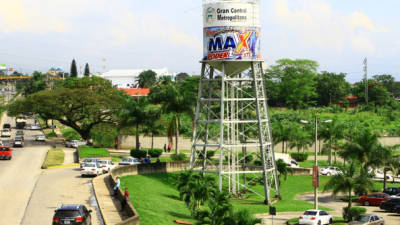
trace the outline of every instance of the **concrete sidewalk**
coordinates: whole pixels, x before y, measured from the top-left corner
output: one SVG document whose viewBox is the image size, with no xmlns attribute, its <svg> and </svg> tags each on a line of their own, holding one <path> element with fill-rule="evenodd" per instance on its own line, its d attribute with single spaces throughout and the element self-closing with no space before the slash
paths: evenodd
<svg viewBox="0 0 400 225">
<path fill-rule="evenodd" d="M 103 218 L 106 225 L 111 225 L 119 223 L 128 218 L 124 213 L 119 211 L 122 204 L 112 196 L 113 191 L 109 184 L 108 179 L 110 179 L 109 175 L 105 174 L 97 177 L 92 180 L 93 185 L 96 197 L 99 207 L 101 213 Z"/>
</svg>

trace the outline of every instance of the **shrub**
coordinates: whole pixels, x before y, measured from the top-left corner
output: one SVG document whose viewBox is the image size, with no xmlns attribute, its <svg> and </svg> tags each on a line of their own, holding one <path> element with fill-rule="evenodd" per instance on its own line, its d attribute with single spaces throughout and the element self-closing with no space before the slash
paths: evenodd
<svg viewBox="0 0 400 225">
<path fill-rule="evenodd" d="M 157 158 L 162 155 L 163 151 L 162 149 L 149 149 L 148 152 L 149 155 L 154 158 Z"/>
<path fill-rule="evenodd" d="M 366 212 L 366 208 L 362 207 L 359 207 L 355 206 L 350 209 L 350 218 L 348 218 L 348 207 L 343 207 L 343 212 L 342 210 L 343 217 L 345 220 L 350 221 L 357 216 L 365 213 Z"/>
<path fill-rule="evenodd" d="M 172 161 L 184 161 L 186 159 L 186 155 L 184 153 L 181 153 L 177 154 L 172 154 L 170 157 Z"/>
<path fill-rule="evenodd" d="M 47 138 L 56 137 L 57 137 L 57 134 L 55 132 L 49 131 L 51 132 L 46 132 L 45 135 Z"/>
<path fill-rule="evenodd" d="M 147 152 L 142 150 L 131 149 L 130 154 L 132 157 L 140 159 L 143 158 L 145 158 L 147 154 Z"/>
<path fill-rule="evenodd" d="M 208 152 L 207 150 L 207 155 L 206 156 L 208 160 L 212 160 L 210 159 L 215 155 L 215 151 L 213 151 L 209 150 Z M 202 159 L 205 157 L 202 155 L 200 155 L 200 158 Z"/>
<path fill-rule="evenodd" d="M 308 154 L 306 153 L 292 153 L 290 154 L 291 158 L 292 158 L 297 161 L 300 162 L 306 161 L 308 157 Z"/>
</svg>

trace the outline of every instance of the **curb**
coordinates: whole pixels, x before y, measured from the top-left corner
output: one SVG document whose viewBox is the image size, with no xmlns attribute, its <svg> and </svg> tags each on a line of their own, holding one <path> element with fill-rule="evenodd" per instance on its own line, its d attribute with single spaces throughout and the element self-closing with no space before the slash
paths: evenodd
<svg viewBox="0 0 400 225">
<path fill-rule="evenodd" d="M 48 169 L 52 169 L 63 168 L 74 167 L 78 167 L 81 165 L 79 164 L 64 164 L 66 165 L 53 166 L 46 168 Z"/>
<path fill-rule="evenodd" d="M 93 179 L 92 178 L 92 183 L 93 189 L 96 199 L 97 204 L 102 218 L 105 225 L 109 225 L 108 221 L 106 219 L 102 210 L 102 207 L 100 206 L 99 199 L 97 195 L 95 184 L 95 179 L 97 179 L 101 177 L 103 179 L 107 178 L 105 177 L 107 176 L 111 176 L 107 174 L 104 175 L 98 176 Z"/>
</svg>

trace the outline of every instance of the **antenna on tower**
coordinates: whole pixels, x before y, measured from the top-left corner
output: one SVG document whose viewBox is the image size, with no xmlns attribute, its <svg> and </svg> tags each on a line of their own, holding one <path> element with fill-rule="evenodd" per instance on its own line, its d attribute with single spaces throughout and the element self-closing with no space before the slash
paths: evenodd
<svg viewBox="0 0 400 225">
<path fill-rule="evenodd" d="M 368 62 L 366 57 L 363 62 L 364 66 L 364 72 L 365 88 L 365 99 L 367 107 L 368 107 L 368 72 L 367 74 L 368 70 Z"/>
<path fill-rule="evenodd" d="M 103 65 L 102 69 L 103 67 L 103 72 L 106 72 L 106 58 L 103 57 L 102 59 Z"/>
</svg>

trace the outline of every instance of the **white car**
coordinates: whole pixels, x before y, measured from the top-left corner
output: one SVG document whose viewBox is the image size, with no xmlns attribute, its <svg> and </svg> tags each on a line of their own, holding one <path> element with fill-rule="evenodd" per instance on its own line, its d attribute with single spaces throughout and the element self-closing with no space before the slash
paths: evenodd
<svg viewBox="0 0 400 225">
<path fill-rule="evenodd" d="M 31 125 L 30 129 L 33 130 L 40 130 L 41 129 L 39 125 L 35 124 L 31 124 Z"/>
<path fill-rule="evenodd" d="M 340 174 L 343 174 L 341 170 L 339 168 L 332 166 L 327 166 L 325 167 L 320 170 L 320 174 L 322 175 L 333 176 Z"/>
<path fill-rule="evenodd" d="M 374 170 L 373 172 L 370 168 L 368 172 L 374 174 L 374 178 L 381 179 L 383 180 L 384 178 L 384 174 L 383 172 L 379 170 Z M 386 174 L 386 179 L 388 180 L 392 180 L 392 176 L 388 174 Z"/>
<path fill-rule="evenodd" d="M 81 161 L 80 166 L 82 168 L 84 164 L 89 163 L 94 163 L 98 164 L 99 159 L 97 158 L 85 158 Z"/>
<path fill-rule="evenodd" d="M 136 158 L 132 157 L 126 157 L 128 158 L 125 158 L 122 160 L 123 161 L 118 164 L 120 165 L 132 165 L 141 164 L 140 160 Z"/>
<path fill-rule="evenodd" d="M 11 133 L 9 129 L 3 129 L 1 132 L 1 137 L 11 137 Z"/>
<path fill-rule="evenodd" d="M 306 210 L 299 218 L 299 224 L 317 225 L 330 224 L 333 222 L 332 216 L 330 215 L 326 212 L 322 210 Z"/>
<path fill-rule="evenodd" d="M 104 174 L 105 173 L 109 172 L 116 167 L 110 160 L 99 160 L 98 163 L 101 168 L 102 168 Z"/>
<path fill-rule="evenodd" d="M 35 141 L 45 141 L 46 140 L 46 136 L 43 134 L 38 134 L 40 135 L 35 135 Z"/>
<path fill-rule="evenodd" d="M 101 175 L 103 172 L 101 167 L 96 163 L 85 163 L 82 165 L 81 172 L 81 176 L 83 177 L 89 175 L 95 175 L 93 176 Z"/>
</svg>

